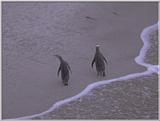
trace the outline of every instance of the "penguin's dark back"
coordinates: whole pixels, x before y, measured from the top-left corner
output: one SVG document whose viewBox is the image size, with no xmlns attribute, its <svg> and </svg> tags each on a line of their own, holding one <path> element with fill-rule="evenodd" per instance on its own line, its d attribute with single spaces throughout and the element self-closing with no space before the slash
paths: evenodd
<svg viewBox="0 0 160 121">
<path fill-rule="evenodd" d="M 69 79 L 69 70 L 67 66 L 67 62 L 63 61 L 61 64 L 61 76 L 63 81 L 68 81 Z"/>
<path fill-rule="evenodd" d="M 96 53 L 96 58 L 98 59 L 102 59 L 103 61 L 103 54 L 99 51 L 97 52 Z"/>
<path fill-rule="evenodd" d="M 67 64 L 68 66 L 68 63 L 64 61 L 61 63 L 61 69 L 63 70 L 60 70 L 67 74 L 69 73 L 69 70 Z"/>
</svg>

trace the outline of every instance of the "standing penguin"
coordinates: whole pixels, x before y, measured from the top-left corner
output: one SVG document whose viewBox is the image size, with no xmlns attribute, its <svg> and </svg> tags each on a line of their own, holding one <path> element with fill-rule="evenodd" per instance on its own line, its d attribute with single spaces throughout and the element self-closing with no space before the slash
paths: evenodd
<svg viewBox="0 0 160 121">
<path fill-rule="evenodd" d="M 68 85 L 69 75 L 69 71 L 72 73 L 71 69 L 67 62 L 63 60 L 64 59 L 60 56 L 58 55 L 54 55 L 60 60 L 60 64 L 57 74 L 59 77 L 59 73 L 61 70 L 61 77 L 63 81 L 63 83 L 66 87 Z"/>
<path fill-rule="evenodd" d="M 97 45 L 96 46 L 96 52 L 93 60 L 92 61 L 92 65 L 91 63 L 93 69 L 93 65 L 95 62 L 96 66 L 97 73 L 98 77 L 99 75 L 103 76 L 107 75 L 105 73 L 105 63 L 108 64 L 107 60 L 106 59 L 100 51 L 99 47 L 101 46 Z"/>
</svg>

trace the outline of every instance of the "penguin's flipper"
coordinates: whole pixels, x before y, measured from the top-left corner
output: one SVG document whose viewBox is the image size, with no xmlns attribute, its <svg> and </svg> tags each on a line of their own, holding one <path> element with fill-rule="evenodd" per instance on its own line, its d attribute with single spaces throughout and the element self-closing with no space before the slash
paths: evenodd
<svg viewBox="0 0 160 121">
<path fill-rule="evenodd" d="M 72 75 L 72 71 L 68 63 L 67 62 L 67 66 L 71 73 Z"/>
<path fill-rule="evenodd" d="M 106 58 L 102 55 L 103 59 L 104 60 L 107 65 L 108 63 L 108 62 Z"/>
<path fill-rule="evenodd" d="M 93 69 L 93 65 L 95 62 L 95 56 L 94 59 L 93 58 L 91 65 Z"/>
<path fill-rule="evenodd" d="M 61 66 L 60 66 L 57 73 L 57 76 L 59 76 L 59 73 L 61 69 Z"/>
</svg>

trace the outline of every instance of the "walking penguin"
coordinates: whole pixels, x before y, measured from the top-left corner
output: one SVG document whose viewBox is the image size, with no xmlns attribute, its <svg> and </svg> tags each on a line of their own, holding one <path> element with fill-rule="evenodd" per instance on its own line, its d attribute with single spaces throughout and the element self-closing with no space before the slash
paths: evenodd
<svg viewBox="0 0 160 121">
<path fill-rule="evenodd" d="M 60 60 L 60 64 L 57 74 L 59 77 L 59 73 L 61 70 L 61 77 L 64 85 L 67 86 L 68 85 L 69 75 L 69 71 L 72 73 L 71 69 L 67 62 L 63 60 L 63 58 L 62 57 L 58 55 L 53 55 L 55 56 Z"/>
<path fill-rule="evenodd" d="M 99 75 L 103 76 L 107 75 L 105 73 L 105 63 L 108 64 L 107 60 L 106 59 L 100 51 L 100 47 L 99 49 L 100 45 L 96 45 L 96 52 L 94 56 L 94 60 L 93 58 L 92 63 L 91 65 L 93 69 L 93 65 L 95 62 L 97 73 L 98 77 Z"/>
</svg>

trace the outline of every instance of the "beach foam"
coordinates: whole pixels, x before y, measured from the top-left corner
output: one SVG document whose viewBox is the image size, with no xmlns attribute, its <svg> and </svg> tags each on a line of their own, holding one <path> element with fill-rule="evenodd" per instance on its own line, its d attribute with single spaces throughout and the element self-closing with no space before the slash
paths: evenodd
<svg viewBox="0 0 160 121">
<path fill-rule="evenodd" d="M 148 70 L 140 73 L 135 73 L 124 76 L 118 78 L 107 80 L 105 80 L 98 82 L 93 83 L 88 85 L 83 91 L 76 95 L 72 97 L 62 100 L 59 101 L 54 104 L 53 105 L 53 106 L 46 111 L 42 112 L 43 113 L 35 114 L 30 116 L 26 116 L 17 118 L 15 119 L 28 119 L 43 115 L 48 113 L 54 110 L 60 106 L 67 103 L 77 99 L 85 95 L 92 90 L 92 89 L 101 85 L 107 84 L 118 81 L 122 81 L 138 77 L 143 76 L 149 75 L 153 73 L 159 73 L 159 67 L 158 65 L 154 65 L 147 63 L 144 62 L 145 58 L 145 55 L 147 51 L 150 47 L 149 37 L 149 33 L 153 31 L 158 29 L 159 23 L 155 24 L 151 26 L 147 27 L 143 30 L 141 34 L 141 38 L 144 44 L 140 51 L 139 55 L 135 58 L 136 63 L 140 65 L 145 66 L 147 69 Z"/>
</svg>

